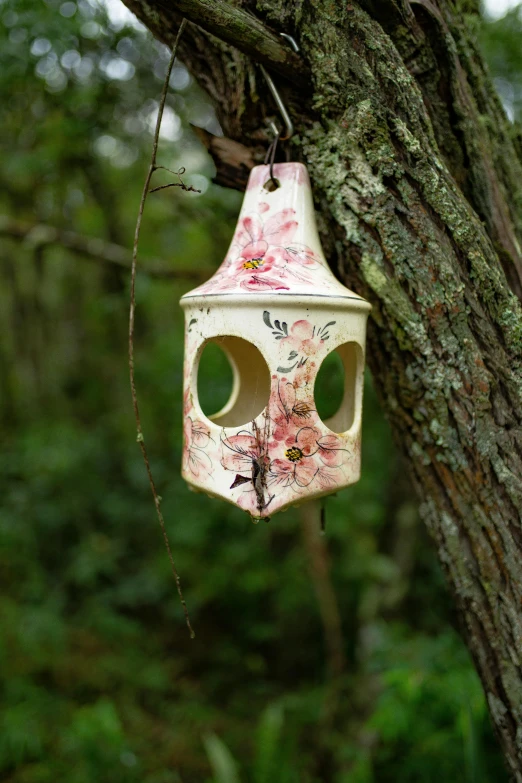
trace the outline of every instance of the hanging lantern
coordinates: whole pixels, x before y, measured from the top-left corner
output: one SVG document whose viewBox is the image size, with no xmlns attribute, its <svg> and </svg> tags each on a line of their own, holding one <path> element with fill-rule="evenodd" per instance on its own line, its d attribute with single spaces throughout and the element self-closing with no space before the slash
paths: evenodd
<svg viewBox="0 0 522 783">
<path fill-rule="evenodd" d="M 366 322 L 370 307 L 368 302 L 342 285 L 331 273 L 321 247 L 316 225 L 310 181 L 305 166 L 299 163 L 256 166 L 251 172 L 237 227 L 225 260 L 212 279 L 182 297 L 186 321 L 184 377 L 184 439 L 182 475 L 192 488 L 233 503 L 248 512 L 254 520 L 266 518 L 292 505 L 333 492 L 358 481 L 360 474 L 360 445 Z M 230 399 L 220 412 L 207 419 L 198 402 L 198 364 L 205 345 L 211 341 L 218 343 L 228 357 L 233 371 L 233 387 Z M 314 383 L 322 363 L 330 352 L 337 351 L 344 365 L 344 397 L 336 414 L 322 422 L 314 400 Z"/>
</svg>

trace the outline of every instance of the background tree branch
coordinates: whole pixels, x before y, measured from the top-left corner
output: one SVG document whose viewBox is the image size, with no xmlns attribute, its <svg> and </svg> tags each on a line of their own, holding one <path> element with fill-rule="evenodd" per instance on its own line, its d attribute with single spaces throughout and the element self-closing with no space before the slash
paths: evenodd
<svg viewBox="0 0 522 783">
<path fill-rule="evenodd" d="M 16 220 L 0 214 L 0 236 L 22 241 L 28 246 L 35 248 L 41 248 L 52 245 L 58 245 L 76 254 L 98 263 L 111 265 L 116 267 L 130 270 L 132 261 L 132 251 L 115 243 L 105 241 L 99 238 L 86 236 L 72 231 L 59 229 L 42 223 L 32 224 Z M 155 279 L 190 279 L 199 280 L 204 279 L 211 273 L 197 268 L 168 268 L 161 262 L 150 258 L 139 271 Z"/>
</svg>

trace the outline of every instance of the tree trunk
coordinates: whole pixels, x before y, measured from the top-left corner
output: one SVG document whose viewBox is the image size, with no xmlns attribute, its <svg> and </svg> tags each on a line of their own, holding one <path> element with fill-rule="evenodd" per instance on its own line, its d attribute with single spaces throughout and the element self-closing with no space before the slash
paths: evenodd
<svg viewBox="0 0 522 783">
<path fill-rule="evenodd" d="M 434 538 L 459 611 L 466 640 L 482 680 L 493 721 L 514 778 L 522 782 L 522 535 L 520 511 L 522 507 L 522 311 L 519 300 L 522 290 L 522 162 L 519 142 L 499 103 L 472 35 L 479 18 L 475 0 L 245 0 L 241 3 L 214 0 L 124 0 L 158 38 L 171 45 L 183 14 L 191 21 L 181 43 L 181 58 L 214 100 L 225 135 L 248 146 L 256 161 L 266 145 L 264 108 L 273 106 L 255 62 L 261 61 L 275 72 L 297 128 L 292 154 L 308 165 L 317 201 L 323 244 L 332 266 L 344 282 L 373 303 L 367 355 L 379 396 L 413 475 L 425 521 Z M 293 35 L 301 48 L 300 61 L 278 35 L 283 32 Z"/>
</svg>

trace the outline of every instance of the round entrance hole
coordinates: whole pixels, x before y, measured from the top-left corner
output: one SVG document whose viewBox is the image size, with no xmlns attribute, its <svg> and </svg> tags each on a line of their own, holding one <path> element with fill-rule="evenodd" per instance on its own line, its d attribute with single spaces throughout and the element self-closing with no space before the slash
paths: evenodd
<svg viewBox="0 0 522 783">
<path fill-rule="evenodd" d="M 326 356 L 321 365 L 315 380 L 314 395 L 316 409 L 320 417 L 324 421 L 330 419 L 336 414 L 340 407 L 343 400 L 344 392 L 344 366 L 341 358 L 338 353 L 334 350 Z"/>
<path fill-rule="evenodd" d="M 228 357 L 216 340 L 205 343 L 200 359 L 198 368 L 197 387 L 199 403 L 202 410 L 208 418 L 218 413 L 228 402 L 232 394 L 234 378 L 232 366 Z"/>
<path fill-rule="evenodd" d="M 247 424 L 257 417 L 267 405 L 270 393 L 270 374 L 265 360 L 257 347 L 243 338 L 230 336 L 221 336 L 213 338 L 205 344 L 199 363 L 197 374 L 197 385 L 199 404 L 204 414 L 216 424 L 225 427 L 239 427 Z"/>
<path fill-rule="evenodd" d="M 351 342 L 339 346 L 325 357 L 317 374 L 314 387 L 314 398 L 317 412 L 324 423 L 329 429 L 337 433 L 342 433 L 347 431 L 351 428 L 362 405 L 362 394 L 363 382 L 361 350 L 357 343 Z"/>
</svg>

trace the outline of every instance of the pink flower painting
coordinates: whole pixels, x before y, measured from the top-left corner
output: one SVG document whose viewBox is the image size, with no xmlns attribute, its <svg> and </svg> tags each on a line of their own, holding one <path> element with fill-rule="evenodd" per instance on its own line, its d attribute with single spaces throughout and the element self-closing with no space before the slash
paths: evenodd
<svg viewBox="0 0 522 783">
<path fill-rule="evenodd" d="M 322 436 L 320 431 L 314 427 L 306 426 L 299 429 L 294 435 L 290 434 L 283 446 L 284 450 L 282 456 L 271 461 L 269 485 L 279 484 L 284 487 L 291 487 L 297 491 L 310 485 L 314 482 L 324 489 L 332 488 L 342 480 L 342 465 L 346 460 L 348 452 L 340 446 L 339 439 L 334 434 Z"/>
<path fill-rule="evenodd" d="M 349 455 L 348 451 L 341 446 L 339 438 L 335 434 L 323 435 L 316 427 L 306 426 L 296 429 L 289 425 L 286 439 L 278 444 L 273 440 L 270 445 L 270 452 L 279 447 L 280 456 L 270 460 L 265 449 L 265 445 L 254 432 L 244 430 L 237 434 L 222 438 L 221 443 L 222 451 L 221 466 L 235 475 L 230 489 L 242 488 L 240 493 L 249 493 L 252 497 L 237 500 L 243 506 L 255 504 L 259 506 L 259 498 L 261 493 L 261 504 L 264 509 L 271 501 L 278 489 L 291 489 L 297 493 L 313 484 L 322 490 L 334 487 L 343 480 L 343 466 Z M 256 485 L 256 477 L 263 473 L 265 486 L 260 490 Z M 275 492 L 270 497 L 270 491 Z"/>
<path fill-rule="evenodd" d="M 289 329 L 286 322 L 275 319 L 272 324 L 270 311 L 264 310 L 263 315 L 263 321 L 271 330 L 276 340 L 281 340 L 281 348 L 288 351 L 287 356 L 287 365 L 277 367 L 278 372 L 289 373 L 304 366 L 310 357 L 315 356 L 324 343 L 330 336 L 329 330 L 331 326 L 335 325 L 337 321 L 331 321 L 320 327 L 312 325 L 308 320 L 298 320 Z"/>
<path fill-rule="evenodd" d="M 294 427 L 298 428 L 309 422 L 316 413 L 313 402 L 305 396 L 299 396 L 303 391 L 298 381 L 291 382 L 285 377 L 277 380 L 277 394 L 274 394 L 271 407 L 273 427 L 270 435 L 274 441 L 286 440 L 289 427 Z"/>
<path fill-rule="evenodd" d="M 267 479 L 270 466 L 270 461 L 267 455 L 268 435 L 268 417 L 265 421 L 265 430 L 261 432 L 254 421 L 252 424 L 252 431 L 244 430 L 227 438 L 224 432 L 221 441 L 222 453 L 221 464 L 225 469 L 235 473 L 235 477 L 230 487 L 231 491 L 242 486 L 237 503 L 244 507 L 261 511 L 268 507 L 273 499 L 274 495 L 269 496 Z"/>
<path fill-rule="evenodd" d="M 306 270 L 317 265 L 318 260 L 312 249 L 305 245 L 292 241 L 298 227 L 295 210 L 291 208 L 282 209 L 264 221 L 262 217 L 268 206 L 262 202 L 258 206 L 258 212 L 245 216 L 240 220 L 232 243 L 222 268 L 201 290 L 205 292 L 217 292 L 236 287 L 249 291 L 289 290 L 288 280 L 293 279 L 302 282 L 312 282 Z"/>
<path fill-rule="evenodd" d="M 193 405 L 189 388 L 184 393 L 184 421 L 183 425 L 184 435 L 184 462 L 190 472 L 195 479 L 212 477 L 212 461 L 208 453 L 208 448 L 213 441 L 208 426 L 203 423 L 193 416 Z"/>
<path fill-rule="evenodd" d="M 192 475 L 196 478 L 200 478 L 202 475 L 211 476 L 212 462 L 206 450 L 211 440 L 210 431 L 204 424 L 187 416 L 184 420 L 184 438 L 186 463 Z"/>
<path fill-rule="evenodd" d="M 261 457 L 261 447 L 260 440 L 247 430 L 245 430 L 229 437 L 223 437 L 221 441 L 222 449 L 222 454 L 221 463 L 224 468 L 239 474 L 244 474 L 246 480 L 250 481 L 252 476 L 253 466 Z"/>
<path fill-rule="evenodd" d="M 222 438 L 221 466 L 235 475 L 229 489 L 243 488 L 241 492 L 251 493 L 255 491 L 257 478 L 261 475 L 266 493 L 275 492 L 268 502 L 279 492 L 289 490 L 298 494 L 309 486 L 325 491 L 343 482 L 345 466 L 351 455 L 344 447 L 340 437 L 331 431 L 325 433 L 314 405 L 310 375 L 306 368 L 315 366 L 313 362 L 307 363 L 321 348 L 330 335 L 329 331 L 336 321 L 330 321 L 324 325 L 316 326 L 306 320 L 296 321 L 289 327 L 286 321 L 274 319 L 268 310 L 263 312 L 263 321 L 272 331 L 274 339 L 287 348 L 290 367 L 277 369 L 285 375 L 273 375 L 271 393 L 266 415 L 264 431 L 262 435 L 253 421 L 252 430 L 245 429 L 234 435 Z M 239 500 L 242 506 L 247 502 Z"/>
</svg>

